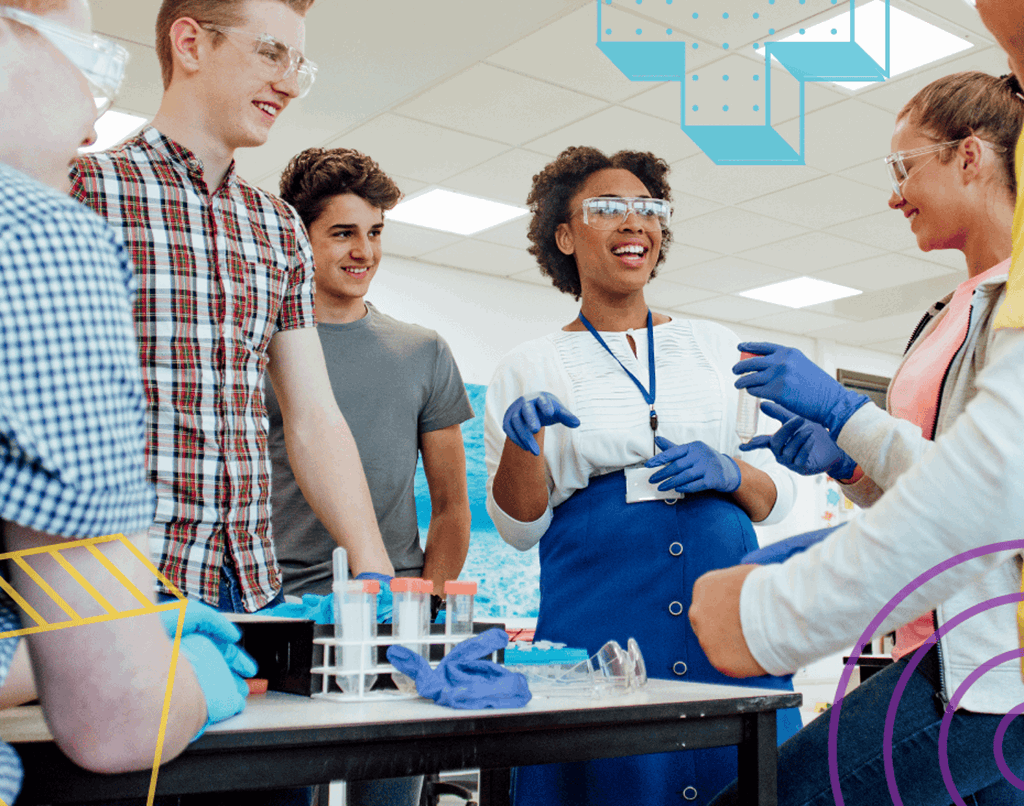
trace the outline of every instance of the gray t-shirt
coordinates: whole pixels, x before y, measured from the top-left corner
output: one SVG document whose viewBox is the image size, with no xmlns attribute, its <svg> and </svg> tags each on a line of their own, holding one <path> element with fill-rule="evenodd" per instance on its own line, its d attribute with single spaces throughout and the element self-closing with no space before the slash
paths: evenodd
<svg viewBox="0 0 1024 806">
<path fill-rule="evenodd" d="M 414 485 L 420 434 L 446 428 L 474 417 L 462 378 L 447 343 L 434 331 L 387 316 L 367 302 L 368 314 L 354 323 L 317 325 L 330 380 L 338 405 L 355 438 L 387 552 L 397 574 L 416 575 L 422 571 L 424 555 L 420 544 L 414 496 Z M 268 379 L 266 386 L 266 406 L 270 422 L 269 443 L 272 465 L 272 535 L 287 594 L 330 593 L 332 578 L 331 553 L 337 544 L 311 510 L 297 484 L 287 458 L 280 407 Z"/>
</svg>

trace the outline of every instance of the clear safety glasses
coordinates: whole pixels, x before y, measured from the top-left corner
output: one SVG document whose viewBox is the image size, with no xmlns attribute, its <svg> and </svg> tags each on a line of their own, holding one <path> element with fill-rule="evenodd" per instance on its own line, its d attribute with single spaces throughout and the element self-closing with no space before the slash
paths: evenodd
<svg viewBox="0 0 1024 806">
<path fill-rule="evenodd" d="M 939 151 L 959 144 L 961 140 L 954 141 L 948 141 L 931 146 L 905 151 L 894 152 L 885 157 L 885 163 L 894 193 L 902 198 L 901 186 L 909 177 L 910 169 L 914 166 L 908 166 L 904 160 Z"/>
<path fill-rule="evenodd" d="M 937 152 L 953 146 L 957 146 L 967 138 L 963 138 L 959 140 L 949 141 L 917 149 L 895 152 L 885 157 L 885 162 L 893 190 L 897 196 L 902 197 L 902 185 L 909 178 L 910 172 L 914 166 L 906 164 L 906 160 L 927 154 Z M 977 138 L 981 142 L 996 151 L 1001 152 L 1005 150 L 1002 146 Z M 926 160 L 922 165 L 931 160 Z"/>
<path fill-rule="evenodd" d="M 203 29 L 219 33 L 238 43 L 242 49 L 253 55 L 265 79 L 272 83 L 283 81 L 295 73 L 299 91 L 298 98 L 306 97 L 314 82 L 318 71 L 317 66 L 305 57 L 298 49 L 283 43 L 266 33 L 258 34 L 250 31 L 208 23 L 200 23 Z"/>
<path fill-rule="evenodd" d="M 626 651 L 614 640 L 607 643 L 590 659 L 590 663 L 595 672 L 599 672 L 598 683 L 624 692 L 641 687 L 647 683 L 647 675 L 645 662 L 635 639 L 629 638 Z"/>
<path fill-rule="evenodd" d="M 591 197 L 583 200 L 582 205 L 584 223 L 597 230 L 615 230 L 625 222 L 631 213 L 636 215 L 645 226 L 656 226 L 660 229 L 665 229 L 669 226 L 671 215 L 671 205 L 667 200 L 642 197 Z"/>
<path fill-rule="evenodd" d="M 106 111 L 113 103 L 122 82 L 129 56 L 125 48 L 99 36 L 81 33 L 61 24 L 16 8 L 0 5 L 0 17 L 4 17 L 33 28 L 59 50 L 85 76 L 95 100 L 98 116 Z"/>
</svg>

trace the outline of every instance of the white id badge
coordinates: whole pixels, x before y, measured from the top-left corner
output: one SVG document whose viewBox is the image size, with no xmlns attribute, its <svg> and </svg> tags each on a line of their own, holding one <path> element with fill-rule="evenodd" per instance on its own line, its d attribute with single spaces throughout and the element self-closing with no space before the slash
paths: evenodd
<svg viewBox="0 0 1024 806">
<path fill-rule="evenodd" d="M 660 468 L 649 468 L 641 466 L 624 468 L 626 483 L 626 503 L 633 503 L 658 500 L 664 500 L 668 503 L 673 504 L 678 500 L 684 497 L 684 494 L 672 489 L 664 491 L 659 490 L 657 484 L 652 484 L 648 479 Z"/>
</svg>

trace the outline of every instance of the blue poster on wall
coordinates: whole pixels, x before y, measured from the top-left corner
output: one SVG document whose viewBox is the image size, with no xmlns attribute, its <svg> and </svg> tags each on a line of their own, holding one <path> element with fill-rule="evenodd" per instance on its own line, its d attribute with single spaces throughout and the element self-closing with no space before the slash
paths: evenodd
<svg viewBox="0 0 1024 806">
<path fill-rule="evenodd" d="M 469 554 L 459 579 L 477 582 L 476 616 L 511 618 L 537 616 L 539 601 L 539 563 L 537 548 L 522 552 L 506 544 L 499 535 L 486 510 L 486 472 L 484 456 L 484 414 L 486 385 L 466 384 L 475 417 L 461 425 L 465 447 L 472 526 Z M 418 523 L 422 541 L 425 541 L 430 520 L 430 497 L 421 461 L 417 469 L 415 488 Z"/>
</svg>

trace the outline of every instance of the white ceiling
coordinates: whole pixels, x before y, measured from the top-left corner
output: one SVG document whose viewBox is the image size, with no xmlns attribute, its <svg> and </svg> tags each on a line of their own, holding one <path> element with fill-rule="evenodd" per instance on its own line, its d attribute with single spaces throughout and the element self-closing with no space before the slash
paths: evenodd
<svg viewBox="0 0 1024 806">
<path fill-rule="evenodd" d="M 892 4 L 971 41 L 975 47 L 951 59 L 853 93 L 829 84 L 806 85 L 806 167 L 715 166 L 680 129 L 680 84 L 628 81 L 595 46 L 595 0 L 346 0 L 319 0 L 307 16 L 307 53 L 321 68 L 311 95 L 289 107 L 265 147 L 237 155 L 240 173 L 273 192 L 287 159 L 309 146 L 348 146 L 370 153 L 409 195 L 434 185 L 522 205 L 534 174 L 567 145 L 648 149 L 672 163 L 675 244 L 647 297 L 658 309 L 827 339 L 899 354 L 921 311 L 965 277 L 961 253 L 921 253 L 902 215 L 887 209 L 889 187 L 881 159 L 888 151 L 896 113 L 917 90 L 939 76 L 967 68 L 1005 74 L 1006 61 L 964 0 L 892 0 Z M 786 35 L 847 8 L 842 0 L 611 0 L 604 8 L 604 27 L 643 30 L 643 40 L 679 39 L 699 45 L 687 56 L 687 103 L 713 102 L 707 117 L 687 123 L 754 122 L 751 102 L 763 97 L 764 52 L 752 46 Z M 525 219 L 465 238 L 392 222 L 387 226 L 385 252 L 465 270 L 548 285 L 527 252 Z M 151 116 L 160 102 L 161 83 L 152 40 L 158 0 L 92 0 L 95 29 L 125 42 L 133 56 L 118 108 Z M 861 289 L 861 295 L 796 311 L 735 295 L 743 289 L 804 274 Z M 772 72 L 773 125 L 795 146 L 799 130 L 796 82 L 778 68 Z M 720 111 L 722 99 L 733 105 L 733 118 Z"/>
</svg>

